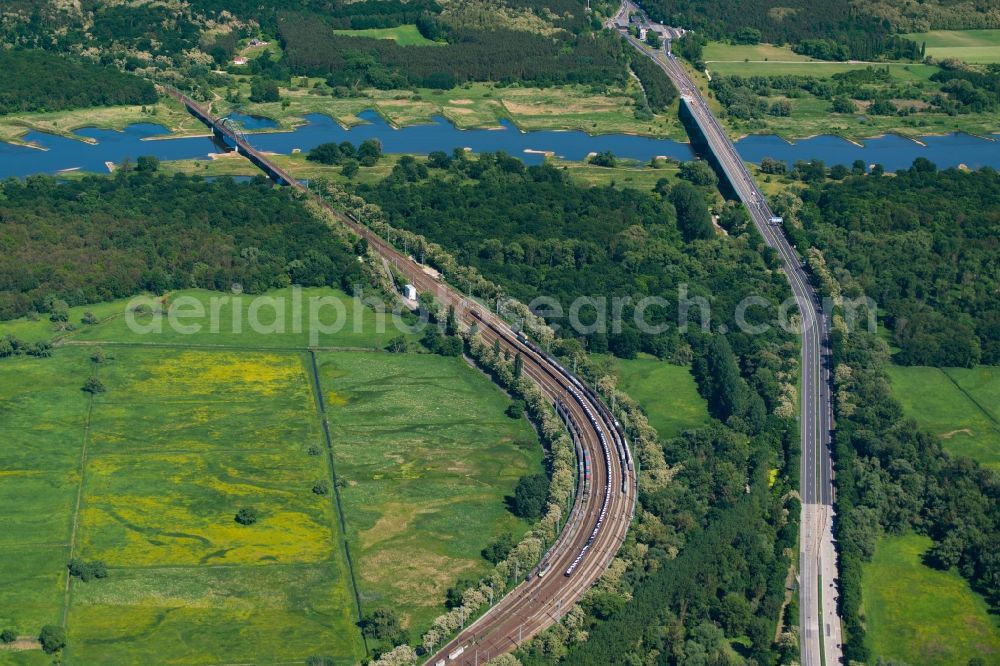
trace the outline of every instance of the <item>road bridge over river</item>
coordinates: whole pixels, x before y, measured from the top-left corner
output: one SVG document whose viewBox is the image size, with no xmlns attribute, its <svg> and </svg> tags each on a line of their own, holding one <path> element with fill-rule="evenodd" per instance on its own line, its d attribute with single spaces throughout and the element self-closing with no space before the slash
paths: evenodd
<svg viewBox="0 0 1000 666">
<path fill-rule="evenodd" d="M 631 45 L 662 68 L 679 91 L 684 115 L 690 131 L 697 133 L 709 152 L 707 156 L 744 205 L 757 229 L 767 244 L 778 252 L 802 318 L 801 359 L 801 452 L 800 488 L 802 499 L 799 584 L 801 663 L 805 666 L 842 663 L 841 624 L 836 604 L 837 558 L 832 532 L 834 492 L 832 460 L 830 454 L 832 429 L 831 370 L 828 316 L 820 306 L 820 295 L 812 285 L 800 258 L 736 150 L 734 145 L 682 64 L 671 52 L 670 42 L 655 50 L 624 31 Z M 635 5 L 625 0 L 619 14 L 640 11 Z"/>
</svg>

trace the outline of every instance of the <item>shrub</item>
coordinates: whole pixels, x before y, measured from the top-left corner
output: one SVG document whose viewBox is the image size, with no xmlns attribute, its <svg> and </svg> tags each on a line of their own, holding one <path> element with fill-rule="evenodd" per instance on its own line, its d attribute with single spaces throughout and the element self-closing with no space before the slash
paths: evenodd
<svg viewBox="0 0 1000 666">
<path fill-rule="evenodd" d="M 17 638 L 17 633 L 10 629 L 4 629 L 0 634 L 0 642 L 7 644 L 13 643 Z"/>
<path fill-rule="evenodd" d="M 399 623 L 398 619 L 392 610 L 382 608 L 365 615 L 360 624 L 365 636 L 389 643 L 396 644 L 407 642 L 406 634 Z"/>
<path fill-rule="evenodd" d="M 519 517 L 533 519 L 541 515 L 548 492 L 549 480 L 544 474 L 536 474 L 522 477 L 519 481 L 510 504 L 511 511 Z"/>
<path fill-rule="evenodd" d="M 57 652 L 66 646 L 66 631 L 62 626 L 54 625 L 45 625 L 41 630 L 39 636 L 39 640 L 45 653 L 52 654 Z"/>
<path fill-rule="evenodd" d="M 596 154 L 590 158 L 589 163 L 596 166 L 612 168 L 617 165 L 617 157 L 610 151 L 606 151 Z"/>
<path fill-rule="evenodd" d="M 312 488 L 312 492 L 318 495 L 323 496 L 328 495 L 330 489 L 328 483 L 324 480 L 320 480 L 315 483 Z"/>
<path fill-rule="evenodd" d="M 407 351 L 408 345 L 404 336 L 398 336 L 392 339 L 386 344 L 385 350 L 391 353 L 402 353 Z"/>
<path fill-rule="evenodd" d="M 107 577 L 107 572 L 106 565 L 101 561 L 97 560 L 90 562 L 86 562 L 79 558 L 72 558 L 68 564 L 68 569 L 71 576 L 79 578 L 82 582 L 89 582 L 94 579 L 101 579 Z"/>
<path fill-rule="evenodd" d="M 481 551 L 482 557 L 491 563 L 496 564 L 506 559 L 509 554 L 515 545 L 515 541 L 514 536 L 508 533 L 502 535 Z"/>
<path fill-rule="evenodd" d="M 82 390 L 93 395 L 105 392 L 107 390 L 101 380 L 95 377 L 89 377 L 86 381 L 82 388 Z"/>
<path fill-rule="evenodd" d="M 522 418 L 525 410 L 525 404 L 523 400 L 514 400 L 507 408 L 505 412 L 508 417 L 514 420 Z"/>
<path fill-rule="evenodd" d="M 240 524 L 249 526 L 257 522 L 258 518 L 256 510 L 251 507 L 246 507 L 239 509 L 235 516 L 235 521 Z"/>
</svg>

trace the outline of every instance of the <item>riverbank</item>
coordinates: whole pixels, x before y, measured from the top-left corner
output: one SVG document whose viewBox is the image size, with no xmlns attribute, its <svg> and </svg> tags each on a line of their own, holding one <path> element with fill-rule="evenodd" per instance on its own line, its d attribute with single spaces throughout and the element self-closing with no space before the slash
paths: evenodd
<svg viewBox="0 0 1000 666">
<path fill-rule="evenodd" d="M 416 89 L 412 90 L 388 90 L 365 89 L 352 96 L 332 97 L 321 78 L 295 78 L 296 85 L 281 89 L 281 102 L 240 104 L 244 112 L 273 118 L 283 128 L 293 128 L 302 123 L 306 115 L 318 113 L 329 116 L 347 128 L 363 122 L 359 115 L 370 108 L 396 128 L 432 122 L 435 117 L 444 117 L 460 129 L 480 129 L 498 127 L 501 120 L 508 120 L 524 131 L 553 130 L 577 130 L 592 134 L 634 134 L 642 136 L 682 140 L 686 138 L 675 108 L 645 121 L 635 119 L 635 102 L 636 84 L 630 80 L 624 89 L 576 85 L 542 88 L 498 85 L 490 83 L 468 83 L 449 90 Z M 249 81 L 240 81 L 239 90 L 242 99 L 249 99 Z M 238 105 L 221 101 L 216 104 L 219 110 L 234 110 Z"/>
<path fill-rule="evenodd" d="M 312 93 L 313 88 L 305 85 L 282 91 L 282 102 L 234 104 L 219 98 L 212 106 L 220 116 L 236 110 L 273 119 L 277 127 L 251 130 L 256 134 L 292 131 L 307 124 L 307 115 L 326 115 L 345 129 L 369 123 L 364 112 L 373 111 L 394 130 L 432 123 L 443 117 L 460 130 L 500 129 L 505 120 L 521 131 L 581 131 L 593 136 L 608 134 L 668 139 L 684 143 L 689 141 L 678 119 L 678 105 L 648 122 L 635 120 L 632 98 L 622 92 L 590 95 L 584 86 L 537 89 L 474 84 L 449 91 L 366 91 L 357 97 L 337 98 Z M 1000 113 L 953 115 L 924 113 L 907 117 L 830 114 L 827 100 L 796 98 L 794 115 L 741 121 L 728 118 L 709 90 L 704 73 L 694 75 L 700 87 L 734 139 L 772 134 L 792 144 L 828 134 L 859 145 L 891 134 L 913 140 L 959 132 L 993 140 L 1000 129 Z M 95 140 L 78 132 L 85 127 L 121 131 L 131 125 L 147 123 L 162 125 L 169 130 L 162 139 L 203 136 L 206 129 L 170 98 L 161 98 L 161 102 L 148 107 L 130 106 L 81 109 L 51 113 L 21 114 L 0 117 L 0 142 L 39 147 L 25 139 L 33 131 L 95 144 Z"/>
</svg>

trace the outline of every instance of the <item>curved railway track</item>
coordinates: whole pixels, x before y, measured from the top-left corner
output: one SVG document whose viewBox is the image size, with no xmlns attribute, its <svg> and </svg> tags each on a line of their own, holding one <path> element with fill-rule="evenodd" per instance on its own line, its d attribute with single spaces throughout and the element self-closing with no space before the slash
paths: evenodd
<svg viewBox="0 0 1000 666">
<path fill-rule="evenodd" d="M 635 470 L 622 429 L 597 395 L 526 339 L 512 331 L 504 321 L 431 276 L 367 228 L 333 211 L 356 233 L 366 238 L 377 253 L 393 262 L 399 271 L 420 291 L 430 292 L 444 305 L 455 305 L 457 319 L 465 326 L 478 325 L 482 339 L 489 345 L 498 340 L 503 348 L 522 355 L 524 372 L 554 405 L 558 405 L 580 450 L 590 461 L 589 491 L 579 492 L 565 528 L 537 571 L 527 572 L 524 580 L 477 620 L 463 630 L 427 660 L 428 664 L 476 666 L 511 650 L 560 619 L 605 570 L 623 542 L 631 519 L 636 495 Z"/>
<path fill-rule="evenodd" d="M 279 183 L 288 185 L 310 197 L 369 244 L 384 259 L 392 263 L 419 291 L 432 293 L 443 306 L 454 306 L 457 320 L 466 328 L 476 326 L 486 343 L 499 342 L 503 349 L 522 356 L 524 374 L 532 380 L 563 418 L 573 438 L 579 466 L 590 479 L 580 479 L 575 502 L 561 534 L 540 563 L 522 582 L 426 660 L 427 665 L 474 666 L 514 649 L 524 641 L 555 623 L 602 575 L 624 541 L 633 513 L 637 494 L 636 473 L 623 429 L 596 393 L 521 334 L 515 333 L 501 318 L 425 272 L 423 268 L 359 222 L 340 213 L 247 143 L 245 139 L 188 97 L 169 87 L 166 92 L 186 106 L 194 115 L 236 145 L 237 150 Z"/>
</svg>

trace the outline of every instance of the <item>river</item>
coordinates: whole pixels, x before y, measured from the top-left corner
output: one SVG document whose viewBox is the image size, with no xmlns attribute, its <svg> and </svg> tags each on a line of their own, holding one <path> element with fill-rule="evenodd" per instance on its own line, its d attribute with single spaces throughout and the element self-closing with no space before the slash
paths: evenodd
<svg viewBox="0 0 1000 666">
<path fill-rule="evenodd" d="M 671 140 L 621 134 L 591 135 L 578 131 L 541 131 L 523 132 L 504 119 L 496 129 L 460 130 L 444 118 L 435 117 L 431 123 L 394 129 L 372 110 L 359 115 L 366 123 L 346 129 L 325 115 L 309 114 L 305 124 L 292 131 L 254 133 L 248 138 L 258 150 L 287 154 L 296 149 L 306 151 L 323 142 L 359 142 L 372 137 L 381 141 L 385 152 L 423 154 L 436 150 L 468 148 L 475 152 L 503 150 L 532 164 L 542 161 L 544 151 L 568 160 L 584 160 L 589 153 L 612 151 L 616 156 L 646 161 L 657 155 L 682 160 L 692 159 L 691 145 Z M 23 138 L 41 148 L 0 143 L 0 178 L 76 170 L 108 173 L 107 164 L 152 154 L 161 160 L 204 159 L 221 150 L 208 136 L 169 138 L 169 131 L 160 125 L 143 123 L 131 125 L 123 131 L 86 128 L 75 133 L 94 140 L 96 144 L 32 131 Z M 908 167 L 916 157 L 926 157 L 942 168 L 963 164 L 971 168 L 986 166 L 1000 168 L 1000 142 L 959 133 L 921 138 L 921 143 L 892 134 L 867 140 L 861 146 L 829 134 L 791 143 L 772 135 L 753 135 L 739 140 L 735 146 L 745 160 L 757 163 L 765 156 L 786 161 L 821 159 L 828 165 L 849 164 L 859 159 L 868 164 L 881 163 L 888 171 Z M 265 130 L 277 126 L 271 119 L 240 116 L 235 118 L 248 129 Z"/>
</svg>

